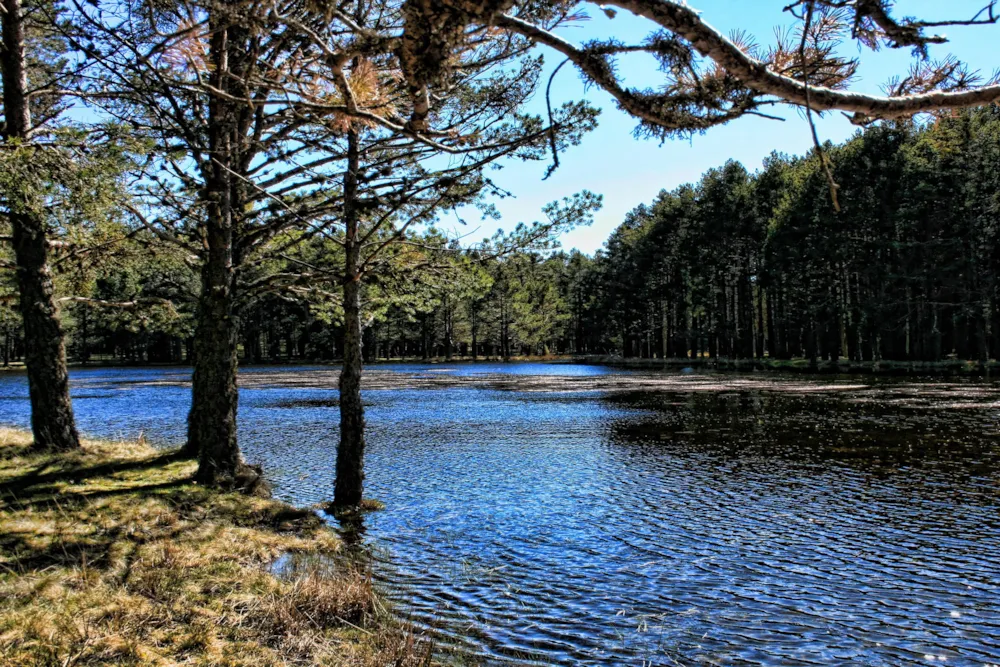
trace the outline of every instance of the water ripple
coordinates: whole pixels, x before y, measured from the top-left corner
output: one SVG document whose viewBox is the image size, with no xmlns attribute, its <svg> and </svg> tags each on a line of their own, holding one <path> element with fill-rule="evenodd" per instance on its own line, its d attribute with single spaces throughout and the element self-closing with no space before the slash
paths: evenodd
<svg viewBox="0 0 1000 667">
<path fill-rule="evenodd" d="M 369 518 L 365 534 L 377 558 L 377 573 L 403 613 L 484 664 L 645 665 L 981 665 L 1000 663 L 1000 425 L 1000 387 L 991 382 L 715 375 L 668 375 L 591 366 L 483 365 L 377 367 L 365 375 L 369 449 L 368 493 L 388 506 Z M 241 440 L 248 460 L 263 463 L 282 498 L 304 505 L 330 499 L 338 432 L 335 368 L 250 368 L 241 374 Z M 90 434 L 132 437 L 139 432 L 171 445 L 183 438 L 190 374 L 174 369 L 101 369 L 72 374 L 81 427 Z M 27 403 L 23 377 L 0 377 L 0 421 L 25 426 Z"/>
</svg>

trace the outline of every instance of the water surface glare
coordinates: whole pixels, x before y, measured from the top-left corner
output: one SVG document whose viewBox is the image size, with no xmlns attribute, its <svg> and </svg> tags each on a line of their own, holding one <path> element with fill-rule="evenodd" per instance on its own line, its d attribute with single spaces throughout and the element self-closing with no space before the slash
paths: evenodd
<svg viewBox="0 0 1000 667">
<path fill-rule="evenodd" d="M 375 366 L 365 376 L 369 448 L 367 495 L 385 502 L 387 510 L 368 516 L 365 536 L 376 548 L 379 575 L 405 614 L 489 664 L 716 665 L 992 665 L 1000 662 L 1000 385 L 992 382 L 630 372 L 590 366 L 525 364 Z M 337 433 L 337 368 L 267 367 L 241 370 L 240 438 L 247 460 L 262 464 L 281 498 L 303 506 L 330 499 Z M 74 370 L 71 380 L 80 429 L 93 437 L 146 437 L 163 445 L 182 442 L 191 374 L 183 368 Z M 0 378 L 0 422 L 27 427 L 27 387 L 22 375 L 4 373 Z"/>
</svg>

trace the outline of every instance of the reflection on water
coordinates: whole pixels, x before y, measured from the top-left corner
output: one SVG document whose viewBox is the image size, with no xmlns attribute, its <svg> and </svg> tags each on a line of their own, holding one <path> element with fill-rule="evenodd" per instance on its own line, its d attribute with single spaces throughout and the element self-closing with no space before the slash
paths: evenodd
<svg viewBox="0 0 1000 667">
<path fill-rule="evenodd" d="M 369 432 L 368 495 L 386 503 L 387 510 L 367 516 L 364 536 L 379 556 L 378 573 L 411 618 L 433 627 L 488 663 L 591 664 L 921 664 L 978 665 L 1000 662 L 1000 447 L 997 443 L 1000 387 L 990 383 L 634 373 L 584 366 L 380 366 L 366 376 Z M 336 369 L 270 368 L 246 370 L 241 377 L 241 438 L 248 460 L 264 464 L 279 497 L 304 505 L 330 499 L 337 437 Z M 77 371 L 73 377 L 80 427 L 89 434 L 149 438 L 180 443 L 188 401 L 188 373 L 173 368 Z M 27 426 L 24 378 L 4 375 L 0 380 L 0 421 Z"/>
</svg>

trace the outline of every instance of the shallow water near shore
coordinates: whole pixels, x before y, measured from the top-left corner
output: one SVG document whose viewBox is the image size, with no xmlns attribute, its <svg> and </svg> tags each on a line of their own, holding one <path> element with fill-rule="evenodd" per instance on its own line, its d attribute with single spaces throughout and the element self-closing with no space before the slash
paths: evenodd
<svg viewBox="0 0 1000 667">
<path fill-rule="evenodd" d="M 984 665 L 1000 662 L 1000 385 L 984 381 L 643 372 L 577 364 L 374 365 L 365 375 L 369 447 L 366 495 L 386 503 L 386 510 L 366 516 L 364 537 L 378 558 L 376 570 L 403 613 L 486 664 L 720 665 L 909 664 Z M 335 367 L 252 367 L 241 371 L 240 438 L 247 460 L 263 464 L 279 498 L 304 506 L 331 499 L 338 418 Z M 73 370 L 74 405 L 82 432 L 97 437 L 145 438 L 163 445 L 181 444 L 189 401 L 190 371 L 173 367 Z M 27 387 L 23 375 L 0 375 L 0 424 L 28 426 Z"/>
</svg>

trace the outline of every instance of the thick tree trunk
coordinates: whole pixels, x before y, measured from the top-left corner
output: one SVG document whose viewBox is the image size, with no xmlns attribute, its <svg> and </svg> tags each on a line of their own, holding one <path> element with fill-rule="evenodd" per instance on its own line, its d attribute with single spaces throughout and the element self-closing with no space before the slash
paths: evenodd
<svg viewBox="0 0 1000 667">
<path fill-rule="evenodd" d="M 235 306 L 236 268 L 240 263 L 235 238 L 238 214 L 243 209 L 243 182 L 233 176 L 240 169 L 238 120 L 241 110 L 237 104 L 222 95 L 212 98 L 209 107 L 210 151 L 213 159 L 206 175 L 205 201 L 206 213 L 202 239 L 205 250 L 195 336 L 191 410 L 189 414 L 187 453 L 198 455 L 199 463 L 196 478 L 202 484 L 260 494 L 268 493 L 258 470 L 244 464 L 237 442 L 237 346 L 239 329 Z M 213 66 L 212 84 L 225 92 L 231 84 L 230 29 L 224 24 L 215 24 L 210 46 Z"/>
<path fill-rule="evenodd" d="M 223 252 L 211 253 L 202 270 L 202 292 L 198 306 L 191 410 L 189 415 L 187 452 L 200 458 L 197 478 L 200 483 L 227 488 L 243 485 L 245 473 L 237 440 L 237 321 L 233 311 L 231 263 L 227 261 L 227 253 Z"/>
<path fill-rule="evenodd" d="M 237 441 L 236 421 L 238 400 L 237 381 L 237 337 L 239 328 L 234 310 L 234 293 L 235 277 L 233 253 L 232 205 L 228 171 L 218 165 L 210 182 L 205 231 L 207 254 L 203 267 L 194 346 L 194 368 L 192 390 L 192 406 L 189 414 L 187 452 L 199 458 L 198 481 L 209 485 L 231 487 L 239 484 L 243 466 Z"/>
<path fill-rule="evenodd" d="M 80 447 L 70 397 L 64 340 L 53 295 L 53 284 L 47 261 L 48 245 L 45 220 L 28 199 L 12 193 L 8 200 L 8 217 L 11 224 L 21 311 L 24 323 L 25 343 L 25 363 L 28 377 L 32 427 L 35 447 L 67 450 Z M 32 116 L 28 107 L 24 35 L 20 0 L 3 0 L 2 32 L 3 46 L 0 64 L 3 70 L 4 134 L 7 141 L 28 142 Z"/>
<path fill-rule="evenodd" d="M 78 448 L 79 444 L 70 397 L 64 340 L 53 296 L 53 284 L 47 264 L 47 245 L 43 222 L 34 216 L 11 212 L 9 218 L 12 224 L 21 310 L 24 324 L 25 342 L 25 363 L 28 377 L 32 428 L 35 446 L 63 450 Z"/>
<path fill-rule="evenodd" d="M 363 497 L 365 440 L 364 436 L 365 422 L 361 394 L 362 354 L 362 338 L 360 296 L 360 275 L 359 212 L 356 205 L 358 186 L 359 156 L 357 133 L 352 130 L 348 135 L 348 163 L 344 181 L 345 256 L 344 295 L 344 359 L 339 383 L 341 420 L 335 485 L 334 506 L 340 508 L 359 506 Z"/>
</svg>

